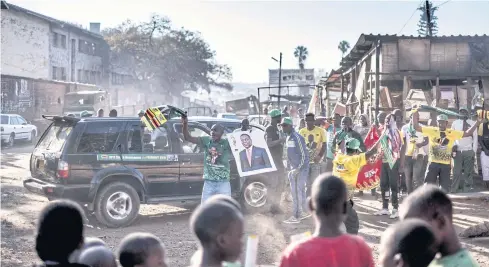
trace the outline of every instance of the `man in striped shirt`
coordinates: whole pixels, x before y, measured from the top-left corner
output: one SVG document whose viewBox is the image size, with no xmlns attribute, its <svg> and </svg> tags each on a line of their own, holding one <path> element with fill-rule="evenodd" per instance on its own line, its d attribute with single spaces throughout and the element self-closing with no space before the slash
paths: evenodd
<svg viewBox="0 0 489 267">
<path fill-rule="evenodd" d="M 281 125 L 283 132 L 288 135 L 286 142 L 287 150 L 288 163 L 287 165 L 289 170 L 288 177 L 290 183 L 293 202 L 293 213 L 291 217 L 283 222 L 288 224 L 300 223 L 300 221 L 310 216 L 308 212 L 306 197 L 306 184 L 309 174 L 309 153 L 306 146 L 305 139 L 293 129 L 293 121 L 289 116 L 282 119 Z"/>
</svg>

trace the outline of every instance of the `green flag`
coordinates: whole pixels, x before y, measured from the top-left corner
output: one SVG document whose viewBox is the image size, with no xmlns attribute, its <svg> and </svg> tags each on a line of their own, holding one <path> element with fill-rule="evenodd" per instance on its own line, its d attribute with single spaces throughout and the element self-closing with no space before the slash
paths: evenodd
<svg viewBox="0 0 489 267">
<path fill-rule="evenodd" d="M 384 134 L 381 138 L 381 146 L 383 153 L 383 159 L 386 160 L 390 167 L 392 169 L 395 163 L 395 160 L 392 149 L 390 148 L 388 136 Z"/>
</svg>

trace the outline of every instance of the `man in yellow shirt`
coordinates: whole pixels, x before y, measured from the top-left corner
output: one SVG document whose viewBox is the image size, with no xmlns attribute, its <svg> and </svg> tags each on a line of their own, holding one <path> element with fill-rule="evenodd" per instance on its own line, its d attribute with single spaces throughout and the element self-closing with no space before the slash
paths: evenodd
<svg viewBox="0 0 489 267">
<path fill-rule="evenodd" d="M 333 161 L 333 175 L 342 179 L 346 184 L 348 191 L 348 198 L 352 206 L 348 208 L 348 216 L 345 223 L 346 224 L 347 232 L 351 234 L 358 234 L 358 226 L 353 226 L 353 230 L 349 222 L 353 220 L 350 218 L 356 216 L 356 212 L 352 209 L 353 205 L 353 198 L 359 171 L 366 164 L 368 159 L 377 153 L 377 148 L 379 147 L 381 138 L 377 141 L 377 143 L 366 152 L 362 153 L 359 140 L 355 138 L 349 138 L 345 140 L 346 154 L 341 153 L 337 153 Z"/>
<path fill-rule="evenodd" d="M 419 123 L 419 114 L 416 108 L 412 112 L 413 118 L 413 126 L 415 130 L 420 132 L 428 138 L 429 151 L 427 173 L 426 171 L 424 182 L 434 184 L 438 182 L 445 192 L 450 192 L 450 177 L 451 169 L 452 149 L 455 141 L 465 137 L 470 137 L 475 130 L 477 129 L 481 122 L 480 117 L 468 130 L 464 131 L 453 130 L 447 128 L 448 124 L 448 116 L 443 114 L 438 115 L 437 119 L 438 127 L 422 126 Z"/>
<path fill-rule="evenodd" d="M 309 168 L 309 177 L 307 181 L 307 196 L 310 196 L 310 192 L 312 184 L 317 177 L 319 176 L 320 172 L 321 162 L 323 157 L 326 150 L 326 137 L 325 132 L 322 128 L 315 126 L 315 115 L 312 113 L 307 113 L 305 116 L 306 127 L 299 130 L 299 134 L 305 139 L 306 145 L 309 152 L 309 157 L 310 161 Z"/>
</svg>

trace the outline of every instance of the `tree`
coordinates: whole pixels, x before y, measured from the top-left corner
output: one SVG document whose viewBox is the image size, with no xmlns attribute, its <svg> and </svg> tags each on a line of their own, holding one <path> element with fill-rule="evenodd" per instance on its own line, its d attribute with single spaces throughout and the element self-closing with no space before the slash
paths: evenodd
<svg viewBox="0 0 489 267">
<path fill-rule="evenodd" d="M 305 61 L 307 60 L 308 55 L 308 51 L 306 47 L 304 46 L 297 46 L 294 51 L 294 57 L 297 58 L 298 62 L 298 65 L 301 70 L 303 70 L 305 65 Z"/>
<path fill-rule="evenodd" d="M 429 36 L 428 23 L 428 21 L 426 9 L 426 3 L 427 2 L 423 1 L 423 4 L 418 7 L 417 10 L 421 12 L 419 21 L 417 27 L 418 25 L 418 29 L 417 31 L 419 35 L 424 36 Z M 438 33 L 437 16 L 435 16 L 435 11 L 437 11 L 439 7 L 434 7 L 432 1 L 429 1 L 430 13 L 431 21 L 432 35 L 434 36 Z"/>
<path fill-rule="evenodd" d="M 231 84 L 227 82 L 232 78 L 230 68 L 226 65 L 218 64 L 215 59 L 215 54 L 199 33 L 186 30 L 183 28 L 175 29 L 171 26 L 171 22 L 168 18 L 154 14 L 149 22 L 137 23 L 128 20 L 114 28 L 110 28 L 103 31 L 104 37 L 111 49 L 111 62 L 113 62 L 113 68 L 128 68 L 135 78 L 143 84 L 155 81 L 160 84 L 162 90 L 178 93 L 185 90 L 197 90 L 201 88 L 209 91 L 212 86 L 233 90 Z"/>
<path fill-rule="evenodd" d="M 350 49 L 350 43 L 345 40 L 344 40 L 339 43 L 338 48 L 341 52 L 342 54 L 342 58 L 344 58 L 344 56 L 349 49 Z"/>
</svg>

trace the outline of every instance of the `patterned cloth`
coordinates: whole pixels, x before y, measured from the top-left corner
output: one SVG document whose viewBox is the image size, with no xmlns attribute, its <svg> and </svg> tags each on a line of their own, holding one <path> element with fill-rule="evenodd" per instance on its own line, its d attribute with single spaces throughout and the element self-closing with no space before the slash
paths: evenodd
<svg viewBox="0 0 489 267">
<path fill-rule="evenodd" d="M 203 179 L 213 181 L 230 181 L 230 166 L 229 161 L 230 149 L 228 141 L 225 139 L 221 139 L 217 142 L 214 142 L 208 135 L 203 137 L 199 137 L 201 147 L 204 151 L 204 162 Z"/>
</svg>

